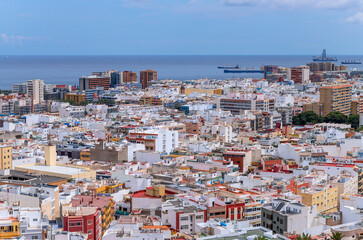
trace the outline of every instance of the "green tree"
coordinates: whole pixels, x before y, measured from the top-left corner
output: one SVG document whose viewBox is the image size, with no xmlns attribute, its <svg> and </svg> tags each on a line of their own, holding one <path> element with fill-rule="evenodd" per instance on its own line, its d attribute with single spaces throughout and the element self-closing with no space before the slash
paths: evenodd
<svg viewBox="0 0 363 240">
<path fill-rule="evenodd" d="M 303 234 L 301 235 L 300 235 L 295 239 L 300 240 L 312 240 L 312 238 L 310 234 L 301 233 Z"/>
<path fill-rule="evenodd" d="M 297 115 L 293 118 L 293 124 L 296 125 L 314 124 L 323 122 L 323 119 L 319 115 L 312 111 L 307 111 L 302 113 L 301 113 Z"/>
<path fill-rule="evenodd" d="M 334 111 L 332 112 L 331 112 L 327 115 L 324 117 L 324 122 L 331 123 L 346 123 L 347 119 L 347 116 L 344 114 L 338 111 Z"/>
<path fill-rule="evenodd" d="M 346 123 L 349 124 L 351 124 L 352 128 L 357 129 L 359 128 L 359 115 L 350 115 L 347 119 Z"/>
<path fill-rule="evenodd" d="M 344 237 L 343 236 L 340 232 L 333 232 L 331 236 L 330 234 L 330 238 L 333 240 L 340 240 Z"/>
<path fill-rule="evenodd" d="M 256 240 L 266 240 L 268 239 L 264 236 L 257 236 L 253 239 Z"/>
</svg>

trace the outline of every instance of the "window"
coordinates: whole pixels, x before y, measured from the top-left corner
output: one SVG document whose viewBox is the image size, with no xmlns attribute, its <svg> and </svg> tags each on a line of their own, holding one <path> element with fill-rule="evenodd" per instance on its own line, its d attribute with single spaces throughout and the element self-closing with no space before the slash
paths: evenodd
<svg viewBox="0 0 363 240">
<path fill-rule="evenodd" d="M 188 229 L 188 225 L 181 225 L 181 229 Z"/>
<path fill-rule="evenodd" d="M 72 223 L 69 225 L 74 226 L 75 226 L 75 223 Z"/>
<path fill-rule="evenodd" d="M 88 223 L 88 225 L 91 225 L 92 224 L 92 220 L 89 220 Z"/>
<path fill-rule="evenodd" d="M 181 217 L 180 220 L 183 221 L 189 220 L 188 219 L 188 217 Z"/>
<path fill-rule="evenodd" d="M 200 215 L 196 216 L 196 219 L 202 219 L 203 217 L 203 215 Z"/>
<path fill-rule="evenodd" d="M 39 239 L 38 236 L 32 236 L 32 239 Z"/>
<path fill-rule="evenodd" d="M 81 226 L 81 222 L 77 222 L 77 226 Z"/>
<path fill-rule="evenodd" d="M 88 230 L 88 234 L 92 234 L 92 230 Z"/>
<path fill-rule="evenodd" d="M 35 218 L 34 217 L 33 222 L 36 222 L 37 220 L 37 218 Z"/>
</svg>

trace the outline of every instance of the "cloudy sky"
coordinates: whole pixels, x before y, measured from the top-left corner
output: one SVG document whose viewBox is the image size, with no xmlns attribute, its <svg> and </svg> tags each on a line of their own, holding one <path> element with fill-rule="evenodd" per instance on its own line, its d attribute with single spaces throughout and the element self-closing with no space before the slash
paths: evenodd
<svg viewBox="0 0 363 240">
<path fill-rule="evenodd" d="M 194 55 L 265 55 L 320 54 L 324 47 L 331 54 L 363 54 L 363 0 L 0 0 L 0 55 L 135 55 L 177 55 L 181 54 Z"/>
</svg>

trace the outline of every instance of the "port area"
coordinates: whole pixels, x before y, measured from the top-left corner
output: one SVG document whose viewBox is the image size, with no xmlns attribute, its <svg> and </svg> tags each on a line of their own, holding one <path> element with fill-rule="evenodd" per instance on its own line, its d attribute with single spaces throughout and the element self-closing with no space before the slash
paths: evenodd
<svg viewBox="0 0 363 240">
<path fill-rule="evenodd" d="M 249 68 L 244 69 L 238 68 L 240 69 L 226 69 L 225 68 L 224 73 L 264 73 L 264 70 L 252 68 L 253 69 L 247 69 Z"/>
</svg>

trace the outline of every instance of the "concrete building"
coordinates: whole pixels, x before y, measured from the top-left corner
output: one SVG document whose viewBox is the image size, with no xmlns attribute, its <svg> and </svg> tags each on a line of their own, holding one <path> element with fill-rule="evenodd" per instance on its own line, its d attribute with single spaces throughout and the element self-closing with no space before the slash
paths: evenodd
<svg viewBox="0 0 363 240">
<path fill-rule="evenodd" d="M 59 116 L 62 117 L 68 117 L 81 118 L 85 116 L 85 107 L 81 106 L 66 106 L 68 107 L 60 108 L 59 111 Z"/>
<path fill-rule="evenodd" d="M 298 190 L 298 195 L 301 195 L 302 199 L 302 203 L 307 206 L 316 206 L 319 213 L 322 212 L 330 212 L 338 210 L 339 199 L 338 194 L 338 187 L 335 187 L 331 185 L 328 185 L 324 186 L 314 186 L 310 188 L 303 188 Z"/>
<path fill-rule="evenodd" d="M 226 97 L 222 97 L 219 101 L 219 105 L 220 109 L 228 111 L 232 111 L 230 112 L 235 115 L 239 114 L 243 111 L 248 110 L 258 110 L 266 112 L 271 111 L 273 111 L 275 107 L 275 99 L 265 97 L 263 94 L 249 94 L 235 93 L 237 94 L 233 94 Z"/>
<path fill-rule="evenodd" d="M 206 209 L 203 209 L 197 206 L 189 204 L 179 199 L 174 199 L 176 200 L 171 200 L 164 203 L 162 208 L 163 214 L 168 215 L 164 217 L 166 217 L 168 224 L 170 224 L 172 228 L 181 233 L 194 234 L 196 233 L 197 225 L 198 223 L 202 223 L 207 221 L 207 213 Z"/>
<path fill-rule="evenodd" d="M 24 94 L 28 93 L 27 92 L 27 83 L 20 83 L 16 84 L 13 84 L 12 87 L 12 92 Z"/>
<path fill-rule="evenodd" d="M 303 84 L 309 81 L 309 79 L 310 71 L 308 66 L 299 66 L 301 67 L 296 67 L 288 68 L 287 71 L 287 79 L 293 81 L 294 81 L 295 84 Z"/>
<path fill-rule="evenodd" d="M 318 214 L 316 207 L 310 207 L 290 200 L 282 199 L 275 199 L 270 203 L 263 205 L 262 210 L 262 226 L 267 228 L 273 230 L 274 233 L 282 234 L 287 233 L 294 233 L 301 234 L 309 228 L 313 226 L 314 219 Z"/>
<path fill-rule="evenodd" d="M 304 104 L 303 105 L 303 112 L 312 111 L 320 116 L 324 115 L 323 114 L 323 104 L 318 101 L 314 101 L 316 102 L 311 102 Z"/>
<path fill-rule="evenodd" d="M 98 210 L 101 214 L 101 220 L 99 224 L 101 224 L 102 230 L 102 234 L 104 233 L 114 219 L 114 214 L 115 212 L 114 207 L 115 203 L 112 196 L 105 196 L 83 195 L 77 195 L 72 198 L 72 199 L 70 203 L 72 207 L 94 207 L 98 209 Z M 91 189 L 91 191 L 96 191 L 96 189 Z"/>
<path fill-rule="evenodd" d="M 113 88 L 120 84 L 122 81 L 122 77 L 123 77 L 121 72 L 117 71 L 110 71 L 109 75 L 111 80 L 110 86 Z"/>
<path fill-rule="evenodd" d="M 122 82 L 127 84 L 130 83 L 136 83 L 137 81 L 137 74 L 136 72 L 128 71 L 124 71 L 122 74 L 123 78 L 122 76 Z"/>
<path fill-rule="evenodd" d="M 27 88 L 27 95 L 32 99 L 33 103 L 34 104 L 38 104 L 44 101 L 44 84 L 43 80 L 37 79 L 33 80 L 29 80 L 26 82 Z"/>
<path fill-rule="evenodd" d="M 91 75 L 89 76 L 83 76 L 79 78 L 79 87 L 80 91 L 84 91 L 89 89 L 93 89 L 97 87 L 102 87 L 106 90 L 108 90 L 110 87 L 111 82 L 110 77 L 106 76 L 98 75 Z"/>
<path fill-rule="evenodd" d="M 351 103 L 352 89 L 352 85 L 348 84 L 341 84 L 337 85 L 327 85 L 320 88 L 320 103 L 323 105 L 322 116 L 326 116 L 328 114 L 333 111 L 338 111 L 348 116 L 351 114 Z"/>
<path fill-rule="evenodd" d="M 75 103 L 80 104 L 82 102 L 86 102 L 86 96 L 85 94 L 73 93 L 69 93 L 64 95 L 64 100 L 67 101 L 71 101 Z"/>
<path fill-rule="evenodd" d="M 215 88 L 217 89 L 209 88 L 193 88 L 187 87 L 189 88 L 184 88 L 184 93 L 182 94 L 189 95 L 194 93 L 203 94 L 218 95 L 222 95 L 223 92 L 221 88 Z"/>
<path fill-rule="evenodd" d="M 142 130 L 133 130 L 129 132 L 129 135 L 125 138 L 131 143 L 145 144 L 145 150 L 156 151 L 154 152 L 165 153 L 163 152 L 169 153 L 179 146 L 178 131 L 171 131 L 165 128 L 158 128 L 160 129 Z"/>
<path fill-rule="evenodd" d="M 56 147 L 52 145 L 45 145 L 45 165 L 39 164 L 32 164 L 19 166 L 14 169 L 16 170 L 29 173 L 59 177 L 68 179 L 73 178 L 79 178 L 96 179 L 96 171 L 83 167 L 78 166 L 58 165 L 56 163 Z"/>
<path fill-rule="evenodd" d="M 358 195 L 354 194 L 344 194 L 340 196 L 340 210 L 342 213 L 342 223 L 345 224 L 350 222 L 361 221 L 363 218 L 363 210 L 362 212 L 363 206 L 363 196 Z"/>
<path fill-rule="evenodd" d="M 140 71 L 140 82 L 142 85 L 142 89 L 144 89 L 148 87 L 148 82 L 153 80 L 157 80 L 157 71 L 151 70 L 152 69 L 148 69 L 144 71 Z"/>
<path fill-rule="evenodd" d="M 12 159 L 13 161 L 12 152 L 12 147 L 8 146 L 9 147 L 0 147 L 0 169 L 12 169 Z"/>
<path fill-rule="evenodd" d="M 70 204 L 62 206 L 63 224 L 64 231 L 73 232 L 81 232 L 87 234 L 89 240 L 102 240 L 102 229 L 101 214 L 97 207 L 72 207 Z"/>
<path fill-rule="evenodd" d="M 100 161 L 117 163 L 125 161 L 128 161 L 128 148 L 126 147 L 122 150 L 110 147 L 107 147 L 105 142 L 102 141 L 95 145 L 95 148 L 91 148 L 90 151 L 90 160 L 93 161 Z"/>
</svg>

